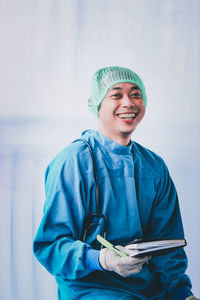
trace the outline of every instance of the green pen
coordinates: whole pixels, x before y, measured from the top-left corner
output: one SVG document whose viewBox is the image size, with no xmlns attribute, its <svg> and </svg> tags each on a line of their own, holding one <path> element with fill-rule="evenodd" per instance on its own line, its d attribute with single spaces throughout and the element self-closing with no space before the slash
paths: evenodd
<svg viewBox="0 0 200 300">
<path fill-rule="evenodd" d="M 99 235 L 97 235 L 97 239 L 101 244 L 107 248 L 112 250 L 120 256 L 123 257 L 128 257 L 128 255 L 127 254 L 123 252 L 118 249 L 113 245 L 105 239 Z"/>
</svg>

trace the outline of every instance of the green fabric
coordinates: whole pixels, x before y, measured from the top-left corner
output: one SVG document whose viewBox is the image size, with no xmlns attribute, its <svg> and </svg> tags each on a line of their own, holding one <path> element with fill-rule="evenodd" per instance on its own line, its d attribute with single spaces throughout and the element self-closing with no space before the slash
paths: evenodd
<svg viewBox="0 0 200 300">
<path fill-rule="evenodd" d="M 137 85 L 141 91 L 145 105 L 146 107 L 147 102 L 147 98 L 146 94 L 145 87 L 141 79 L 136 73 L 129 69 L 117 66 L 110 66 L 112 67 L 108 67 L 100 69 L 96 71 L 92 78 L 91 87 L 91 96 L 88 101 L 88 105 L 89 111 L 93 113 L 98 117 L 98 112 L 102 101 L 105 97 L 107 93 L 111 86 L 117 84 L 117 83 L 128 82 L 132 83 Z"/>
</svg>

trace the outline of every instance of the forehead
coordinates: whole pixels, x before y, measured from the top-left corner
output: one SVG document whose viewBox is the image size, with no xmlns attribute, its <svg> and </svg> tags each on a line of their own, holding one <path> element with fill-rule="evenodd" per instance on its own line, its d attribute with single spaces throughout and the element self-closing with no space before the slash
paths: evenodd
<svg viewBox="0 0 200 300">
<path fill-rule="evenodd" d="M 133 90 L 138 89 L 140 88 L 135 84 L 127 82 L 121 82 L 123 83 L 119 83 L 112 85 L 108 91 L 117 90 L 128 90 L 135 89 Z"/>
</svg>

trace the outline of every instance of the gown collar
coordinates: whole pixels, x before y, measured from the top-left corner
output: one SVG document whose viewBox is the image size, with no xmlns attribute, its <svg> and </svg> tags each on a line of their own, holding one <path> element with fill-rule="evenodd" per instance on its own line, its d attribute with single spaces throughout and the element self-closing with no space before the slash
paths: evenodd
<svg viewBox="0 0 200 300">
<path fill-rule="evenodd" d="M 89 130 L 89 131 L 83 133 L 89 134 L 93 133 L 92 134 L 107 151 L 112 152 L 118 154 L 124 154 L 126 155 L 131 154 L 132 146 L 132 142 L 130 141 L 129 145 L 125 146 L 119 144 L 114 141 L 103 135 L 98 131 L 93 130 Z"/>
</svg>

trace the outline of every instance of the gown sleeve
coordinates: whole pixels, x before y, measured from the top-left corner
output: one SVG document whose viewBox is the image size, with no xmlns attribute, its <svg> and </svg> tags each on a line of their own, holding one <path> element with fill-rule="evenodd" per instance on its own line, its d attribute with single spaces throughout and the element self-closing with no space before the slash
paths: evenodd
<svg viewBox="0 0 200 300">
<path fill-rule="evenodd" d="M 82 242 L 81 239 L 83 228 L 83 224 L 90 197 L 95 197 L 95 185 L 92 173 L 92 164 L 86 146 L 81 146 L 83 149 L 78 149 L 74 146 L 69 149 L 60 153 L 54 161 L 47 168 L 45 176 L 45 186 L 46 198 L 43 217 L 34 241 L 33 246 L 34 254 L 39 261 L 52 275 L 60 277 L 64 279 L 74 279 L 83 277 L 100 268 L 98 261 L 99 251 L 95 250 L 88 244 Z"/>
<path fill-rule="evenodd" d="M 151 219 L 149 225 L 149 237 L 153 239 L 171 239 L 184 238 L 184 234 L 178 199 L 177 192 L 173 182 L 170 176 L 167 168 L 164 162 L 162 168 L 163 173 L 157 185 L 157 195 L 152 210 Z M 187 266 L 187 258 L 184 249 L 182 248 L 167 254 L 158 256 L 152 257 L 150 265 L 151 271 L 158 274 L 171 300 L 179 300 L 184 299 L 192 294 L 190 290 L 191 288 L 191 282 L 189 278 L 185 273 Z"/>
</svg>

